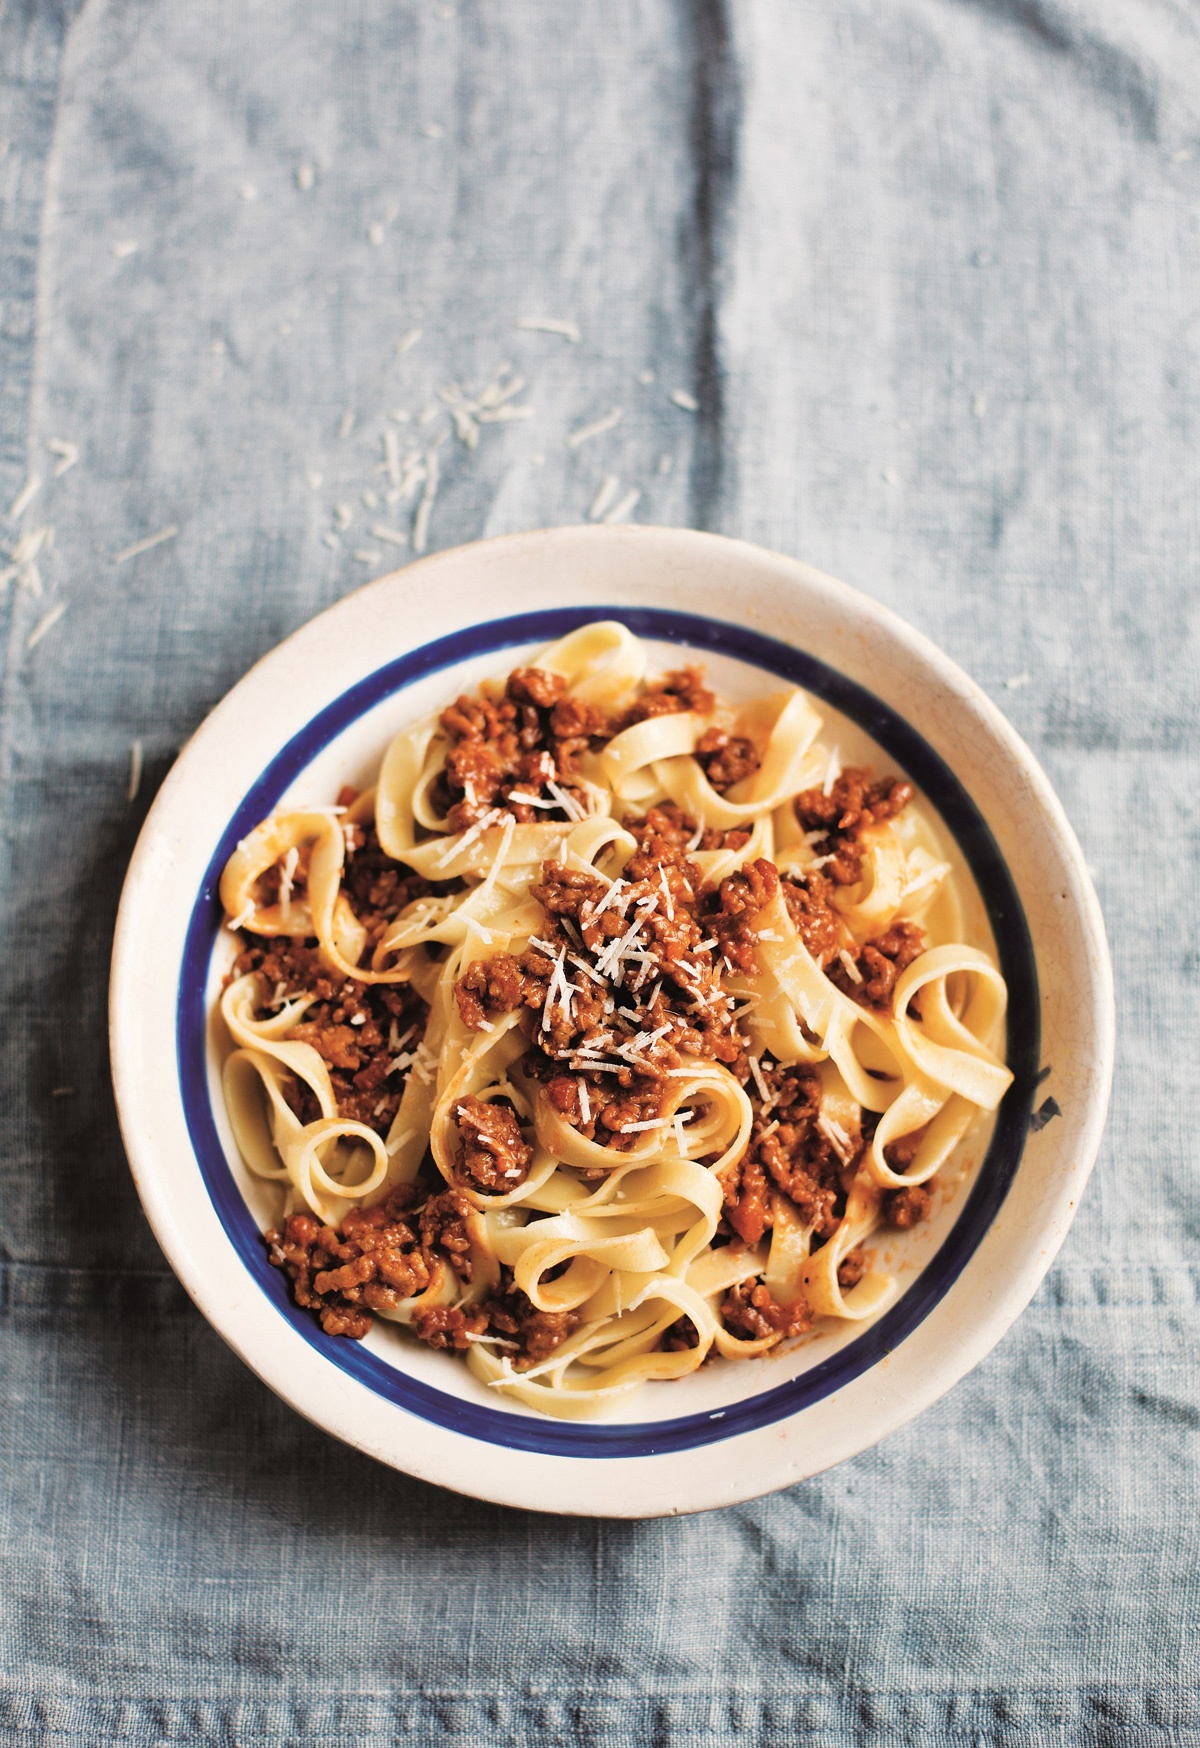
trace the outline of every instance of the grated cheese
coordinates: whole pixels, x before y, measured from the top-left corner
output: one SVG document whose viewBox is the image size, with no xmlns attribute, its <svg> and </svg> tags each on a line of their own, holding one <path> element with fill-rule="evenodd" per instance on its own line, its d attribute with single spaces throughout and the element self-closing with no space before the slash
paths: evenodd
<svg viewBox="0 0 1200 1748">
<path fill-rule="evenodd" d="M 49 439 L 46 446 L 49 451 L 59 457 L 52 471 L 53 478 L 60 478 L 76 464 L 79 458 L 78 446 L 68 440 Z"/>
<path fill-rule="evenodd" d="M 378 550 L 360 548 L 353 551 L 353 556 L 356 560 L 369 566 L 373 566 L 381 560 L 382 555 Z"/>
<path fill-rule="evenodd" d="M 42 618 L 26 640 L 26 650 L 32 650 L 62 617 L 66 611 L 66 603 L 60 603 L 54 607 Z"/>
<path fill-rule="evenodd" d="M 516 320 L 515 327 L 520 330 L 559 335 L 573 345 L 581 342 L 581 331 L 577 324 L 571 321 L 547 317 L 525 316 Z"/>
<path fill-rule="evenodd" d="M 114 556 L 112 564 L 119 565 L 155 547 L 176 537 L 179 531 L 177 526 L 171 523 L 154 534 L 134 543 Z"/>
<path fill-rule="evenodd" d="M 619 475 L 607 474 L 603 478 L 594 496 L 587 513 L 588 519 L 594 521 L 602 520 L 608 510 L 616 500 L 620 485 Z"/>
<path fill-rule="evenodd" d="M 670 400 L 679 408 L 691 413 L 697 413 L 700 409 L 698 400 L 689 391 L 678 389 L 670 393 Z"/>
<path fill-rule="evenodd" d="M 863 978 L 853 957 L 846 948 L 841 948 L 838 953 L 838 957 L 847 975 L 855 985 L 862 985 Z"/>
<path fill-rule="evenodd" d="M 131 802 L 136 799 L 140 789 L 143 771 L 143 747 L 140 739 L 134 739 L 130 749 L 129 772 L 126 791 L 126 799 Z"/>
<path fill-rule="evenodd" d="M 441 867 L 447 865 L 457 855 L 480 837 L 485 829 L 499 821 L 501 817 L 501 809 L 492 808 L 482 818 L 464 832 L 461 837 L 438 858 L 436 866 Z M 512 815 L 507 817 L 512 824 Z"/>
<path fill-rule="evenodd" d="M 817 1117 L 816 1126 L 831 1144 L 844 1164 L 849 1164 L 854 1155 L 854 1146 L 850 1136 L 842 1126 L 822 1113 Z"/>
<path fill-rule="evenodd" d="M 422 337 L 423 330 L 419 327 L 412 327 L 396 343 L 396 355 L 402 356 L 415 347 Z"/>
<path fill-rule="evenodd" d="M 747 1059 L 761 1099 L 765 1102 L 769 1099 L 770 1094 L 762 1072 L 760 1058 L 756 1055 L 750 1054 Z"/>
<path fill-rule="evenodd" d="M 290 914 L 293 885 L 299 858 L 298 846 L 293 845 L 287 852 L 282 866 L 279 893 L 280 908 L 286 919 Z"/>
<path fill-rule="evenodd" d="M 617 524 L 627 521 L 640 500 L 642 494 L 640 488 L 631 488 L 608 512 L 602 519 L 607 524 Z"/>
<path fill-rule="evenodd" d="M 8 512 L 8 519 L 15 521 L 19 519 L 41 487 L 42 482 L 40 476 L 30 475 L 19 493 L 10 506 Z"/>
<path fill-rule="evenodd" d="M 831 795 L 834 786 L 841 771 L 839 749 L 835 746 L 831 749 L 822 788 L 823 795 L 827 797 Z"/>
<path fill-rule="evenodd" d="M 623 416 L 623 409 L 617 406 L 601 417 L 569 433 L 566 438 L 567 447 L 574 449 L 593 438 L 613 428 Z"/>
<path fill-rule="evenodd" d="M 140 246 L 139 242 L 133 239 L 125 239 L 115 242 L 111 247 L 111 252 L 115 259 L 125 259 L 139 251 Z"/>
<path fill-rule="evenodd" d="M 375 538 L 387 544 L 403 547 L 408 545 L 409 539 L 406 533 L 384 525 L 372 525 L 369 530 L 370 534 Z"/>
<path fill-rule="evenodd" d="M 553 797 L 559 808 L 567 813 L 569 819 L 578 822 L 587 818 L 586 812 L 580 807 L 579 803 L 554 780 L 550 778 L 545 786 Z"/>
<path fill-rule="evenodd" d="M 414 551 L 421 555 L 426 550 L 429 522 L 439 483 L 439 464 L 435 445 L 425 453 L 425 485 L 414 518 L 412 541 Z"/>
</svg>

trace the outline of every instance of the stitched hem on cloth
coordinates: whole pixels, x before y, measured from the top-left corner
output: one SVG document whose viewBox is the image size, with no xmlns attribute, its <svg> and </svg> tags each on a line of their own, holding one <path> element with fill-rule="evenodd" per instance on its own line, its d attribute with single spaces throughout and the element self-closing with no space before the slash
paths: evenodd
<svg viewBox="0 0 1200 1748">
<path fill-rule="evenodd" d="M 665 1748 L 741 1738 L 774 1748 L 802 1739 L 814 1744 L 877 1743 L 1016 1743 L 1037 1745 L 1062 1743 L 1174 1745 L 1200 1743 L 1200 1689 L 1162 1686 L 1123 1687 L 1099 1684 L 1062 1691 L 859 1691 L 763 1696 L 758 1692 L 629 1697 L 598 1694 L 560 1698 L 542 1694 L 499 1697 L 466 1693 L 361 1694 L 316 1701 L 281 1698 L 275 1701 L 43 1698 L 0 1692 L 0 1728 L 21 1745 L 86 1742 L 217 1744 L 251 1748 L 385 1743 L 414 1740 L 496 1745 L 554 1742 L 623 1746 L 652 1742 Z"/>
</svg>

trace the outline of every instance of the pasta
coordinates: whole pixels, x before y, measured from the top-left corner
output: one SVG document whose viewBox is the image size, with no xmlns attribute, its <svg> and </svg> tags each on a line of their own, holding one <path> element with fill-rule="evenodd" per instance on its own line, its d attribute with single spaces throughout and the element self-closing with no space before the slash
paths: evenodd
<svg viewBox="0 0 1200 1748">
<path fill-rule="evenodd" d="M 978 1114 L 995 1109 L 1012 1078 L 1000 1054 L 1006 990 L 991 953 L 964 943 L 960 893 L 931 821 L 906 780 L 840 766 L 807 695 L 787 687 L 736 708 L 719 702 L 696 667 L 648 680 L 646 649 L 622 624 L 601 621 L 573 632 L 512 673 L 394 736 L 370 790 L 344 790 L 335 806 L 277 811 L 247 836 L 225 866 L 219 893 L 241 949 L 219 999 L 228 1044 L 223 1087 L 234 1138 L 249 1171 L 280 1186 L 280 1223 L 265 1234 L 270 1256 L 330 1335 L 363 1336 L 379 1316 L 464 1359 L 494 1391 L 556 1416 L 594 1415 L 649 1380 L 679 1379 L 712 1358 L 752 1358 L 831 1321 L 873 1318 L 897 1291 L 870 1238 L 927 1216 L 935 1179 Z"/>
</svg>

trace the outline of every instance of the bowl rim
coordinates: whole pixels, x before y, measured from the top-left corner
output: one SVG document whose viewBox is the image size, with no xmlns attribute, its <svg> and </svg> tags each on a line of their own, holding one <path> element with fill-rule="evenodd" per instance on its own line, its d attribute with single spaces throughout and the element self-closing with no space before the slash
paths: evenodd
<svg viewBox="0 0 1200 1748">
<path fill-rule="evenodd" d="M 694 530 L 570 527 L 504 536 L 446 550 L 363 586 L 302 626 L 253 665 L 205 719 L 180 754 L 147 815 L 125 882 L 114 941 L 110 1007 L 111 1051 L 119 1117 L 135 1183 L 154 1232 L 187 1291 L 219 1333 L 270 1387 L 317 1424 L 396 1467 L 479 1497 L 554 1511 L 627 1516 L 700 1509 L 768 1491 L 856 1454 L 933 1402 L 994 1345 L 1031 1297 L 1059 1247 L 1096 1153 L 1107 1107 L 1115 1016 L 1104 926 L 1083 857 L 1063 810 L 1033 756 L 984 692 L 931 643 L 889 609 L 812 568 L 759 547 Z M 190 805 L 194 770 L 218 752 L 220 735 L 265 684 L 275 684 L 282 670 L 309 661 L 331 619 L 343 620 L 439 571 L 478 568 L 477 588 L 498 562 L 501 570 L 547 548 L 626 558 L 649 553 L 718 557 L 754 577 L 796 584 L 824 598 L 911 655 L 999 742 L 1029 793 L 1030 804 L 1072 875 L 1074 907 L 1085 943 L 1095 1041 L 1088 1111 L 1078 1129 L 1069 1206 L 1057 1195 L 1044 1242 L 974 1313 L 969 1339 L 939 1355 L 907 1399 L 873 1403 L 874 1411 L 818 1455 L 780 1448 L 765 1482 L 761 1460 L 747 1482 L 733 1483 L 710 1461 L 660 1499 L 662 1474 L 631 1490 L 620 1481 L 633 1465 L 661 1469 L 664 1455 L 606 1457 L 543 1453 L 533 1462 L 518 1448 L 507 1455 L 537 1471 L 568 1464 L 577 1484 L 582 1468 L 596 1471 L 588 1487 L 552 1485 L 555 1475 L 517 1476 L 510 1460 L 479 1472 L 479 1450 L 494 1458 L 498 1446 L 449 1427 L 426 1441 L 428 1453 L 412 1450 L 413 1417 L 401 1409 L 392 1429 L 362 1412 L 361 1383 L 343 1377 L 331 1394 L 296 1376 L 298 1336 L 266 1338 L 246 1299 L 227 1278 L 225 1299 L 219 1301 L 197 1253 L 198 1233 L 180 1226 L 177 1181 L 160 1169 L 146 1078 L 138 1072 L 147 1043 L 138 1000 L 140 977 L 147 969 L 139 925 L 153 876 L 159 875 L 177 804 Z M 786 1429 L 812 1409 L 737 1436 L 737 1444 Z M 301 1372 L 335 1370 L 308 1342 Z M 688 1467 L 723 1447 L 707 1443 L 688 1453 Z M 396 644 L 405 651 L 427 645 L 425 633 Z M 486 625 L 493 616 L 474 613 L 460 629 Z M 896 1358 L 890 1353 L 863 1374 L 862 1383 Z M 659 592 L 647 601 L 678 612 Z M 375 658 L 359 672 L 374 672 L 382 658 Z"/>
</svg>

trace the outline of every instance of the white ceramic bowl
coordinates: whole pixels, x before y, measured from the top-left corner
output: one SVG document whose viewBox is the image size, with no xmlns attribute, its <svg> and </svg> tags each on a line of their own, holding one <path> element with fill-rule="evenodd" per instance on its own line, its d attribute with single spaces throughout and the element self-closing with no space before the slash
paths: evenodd
<svg viewBox="0 0 1200 1748">
<path fill-rule="evenodd" d="M 436 555 L 362 589 L 298 631 L 239 682 L 184 749 L 153 805 L 131 863 L 117 924 L 111 991 L 112 1064 L 122 1130 L 143 1207 L 170 1262 L 201 1311 L 263 1381 L 316 1424 L 399 1469 L 463 1492 L 535 1510 L 643 1517 L 719 1506 L 788 1485 L 863 1450 L 932 1403 L 988 1352 L 1028 1302 L 1063 1239 L 1096 1153 L 1108 1099 L 1114 1027 L 1110 969 L 1100 912 L 1077 843 L 1043 772 L 982 691 L 926 640 L 871 600 L 788 558 L 712 535 L 669 529 L 584 527 L 512 536 Z M 323 1335 L 313 1316 L 294 1307 L 258 1236 L 277 1211 L 239 1162 L 225 1119 L 207 1013 L 229 947 L 214 890 L 232 845 L 282 797 L 328 802 L 344 780 L 367 782 L 393 729 L 588 618 L 619 616 L 678 666 L 681 643 L 705 661 L 722 691 L 750 691 L 764 668 L 807 687 L 849 750 L 866 734 L 881 768 L 907 770 L 936 809 L 979 894 L 977 926 L 991 931 L 1009 987 L 1008 1058 L 1016 1078 L 990 1131 L 975 1134 L 958 1183 L 927 1226 L 894 1241 L 902 1295 L 873 1325 L 847 1326 L 756 1362 L 715 1362 L 684 1380 L 647 1386 L 609 1421 L 560 1423 L 488 1392 L 459 1361 L 380 1324 L 364 1345 Z"/>
</svg>

